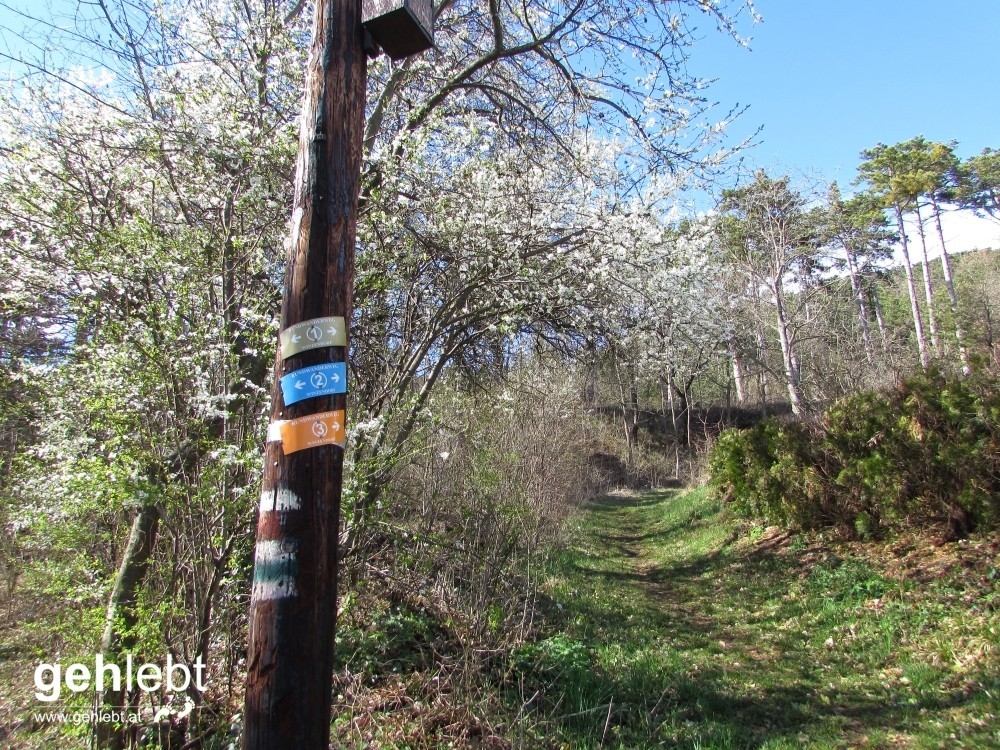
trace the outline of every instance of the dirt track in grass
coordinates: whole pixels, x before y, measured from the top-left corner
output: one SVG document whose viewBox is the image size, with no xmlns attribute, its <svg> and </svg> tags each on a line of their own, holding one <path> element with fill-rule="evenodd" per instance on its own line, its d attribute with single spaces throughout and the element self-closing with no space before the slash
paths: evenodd
<svg viewBox="0 0 1000 750">
<path fill-rule="evenodd" d="M 552 746 L 748 748 L 821 747 L 1000 747 L 1000 669 L 996 537 L 976 539 L 942 548 L 916 538 L 876 544 L 845 544 L 736 523 L 703 491 L 612 495 L 593 502 L 580 522 L 572 551 L 561 559 L 549 589 L 562 628 L 545 654 Z"/>
</svg>

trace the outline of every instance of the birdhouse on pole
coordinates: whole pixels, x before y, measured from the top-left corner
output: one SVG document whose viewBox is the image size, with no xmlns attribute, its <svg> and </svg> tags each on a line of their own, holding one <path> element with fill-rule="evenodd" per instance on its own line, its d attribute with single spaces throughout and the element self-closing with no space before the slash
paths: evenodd
<svg viewBox="0 0 1000 750">
<path fill-rule="evenodd" d="M 364 27 L 379 46 L 395 61 L 421 52 L 433 46 L 433 0 L 362 0 L 362 22 Z"/>
</svg>

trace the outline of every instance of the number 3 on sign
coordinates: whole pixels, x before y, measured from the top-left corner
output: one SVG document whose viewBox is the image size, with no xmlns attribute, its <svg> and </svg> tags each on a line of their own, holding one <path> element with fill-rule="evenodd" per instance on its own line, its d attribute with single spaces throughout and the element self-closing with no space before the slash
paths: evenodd
<svg viewBox="0 0 1000 750">
<path fill-rule="evenodd" d="M 287 455 L 307 448 L 334 444 L 344 448 L 346 442 L 345 429 L 345 410 L 336 410 L 307 416 L 286 422 L 280 425 L 280 431 L 284 454 Z"/>
</svg>

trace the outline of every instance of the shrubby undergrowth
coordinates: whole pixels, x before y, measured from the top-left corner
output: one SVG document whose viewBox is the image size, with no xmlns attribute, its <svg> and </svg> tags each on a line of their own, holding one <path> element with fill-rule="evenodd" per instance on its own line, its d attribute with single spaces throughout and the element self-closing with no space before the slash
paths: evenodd
<svg viewBox="0 0 1000 750">
<path fill-rule="evenodd" d="M 816 421 L 764 420 L 750 429 L 723 432 L 710 459 L 711 484 L 739 515 L 802 529 L 838 526 L 866 539 L 892 529 L 948 527 L 947 537 L 961 537 L 971 531 L 996 528 L 1000 519 L 1000 396 L 995 379 L 982 376 L 961 379 L 936 373 L 908 378 L 889 391 L 860 393 L 838 400 Z"/>
<path fill-rule="evenodd" d="M 447 378 L 433 396 L 414 433 L 411 452 L 401 461 L 345 564 L 348 577 L 338 627 L 336 692 L 345 698 L 334 727 L 335 737 L 391 746 L 419 723 L 423 741 L 441 744 L 504 732 L 478 723 L 467 711 L 496 718 L 506 712 L 496 704 L 504 654 L 536 636 L 539 587 L 547 574 L 547 558 L 563 533 L 565 517 L 577 509 L 582 499 L 604 489 L 602 472 L 590 457 L 606 448 L 595 435 L 600 426 L 581 401 L 579 379 L 559 364 L 515 368 L 504 383 L 472 388 L 458 377 Z M 411 713 L 371 719 L 367 703 L 383 704 L 388 699 L 417 706 Z"/>
</svg>

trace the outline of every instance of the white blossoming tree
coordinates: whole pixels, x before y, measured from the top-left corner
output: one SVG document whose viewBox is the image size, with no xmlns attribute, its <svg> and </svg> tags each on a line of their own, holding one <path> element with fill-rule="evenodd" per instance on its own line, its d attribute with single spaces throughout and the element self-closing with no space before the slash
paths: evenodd
<svg viewBox="0 0 1000 750">
<path fill-rule="evenodd" d="M 306 3 L 287 0 L 101 0 L 35 26 L 38 57 L 14 54 L 19 79 L 4 89 L 0 111 L 0 214 L 3 386 L 14 404 L 1 415 L 11 427 L 2 458 L 17 478 L 3 512 L 17 528 L 31 527 L 38 552 L 64 549 L 51 585 L 76 597 L 108 651 L 158 638 L 182 658 L 230 666 L 239 658 L 241 603 L 224 585 L 245 580 L 277 316 L 280 246 L 286 230 L 305 39 Z M 712 347 L 721 328 L 705 310 L 712 278 L 701 242 L 672 231 L 666 204 L 684 179 L 709 176 L 726 158 L 717 140 L 732 112 L 710 121 L 704 83 L 687 75 L 685 59 L 701 22 L 733 35 L 744 2 L 615 3 L 596 0 L 526 3 L 446 1 L 436 4 L 436 50 L 397 64 L 378 57 L 370 71 L 355 316 L 352 322 L 353 535 L 363 528 L 367 510 L 392 477 L 432 390 L 448 367 L 476 379 L 501 374 L 511 353 L 540 343 L 571 353 L 584 342 L 613 342 L 634 367 L 682 366 L 691 342 Z"/>
</svg>

